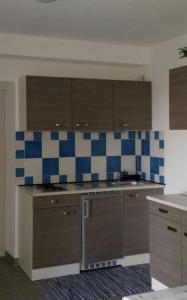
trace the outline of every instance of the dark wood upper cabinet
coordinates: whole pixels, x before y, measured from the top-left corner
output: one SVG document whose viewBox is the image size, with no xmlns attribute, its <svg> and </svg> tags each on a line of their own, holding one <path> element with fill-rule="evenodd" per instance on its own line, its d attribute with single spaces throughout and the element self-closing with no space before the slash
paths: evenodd
<svg viewBox="0 0 187 300">
<path fill-rule="evenodd" d="M 187 129 L 187 66 L 177 68 L 173 69 L 170 70 L 169 77 L 170 103 L 170 129 Z"/>
<path fill-rule="evenodd" d="M 113 81 L 113 90 L 114 112 L 114 128 L 117 130 L 147 130 L 151 129 L 152 124 L 151 123 L 151 92 L 151 83 L 143 81 Z"/>
<path fill-rule="evenodd" d="M 70 129 L 72 124 L 71 123 L 71 80 L 67 78 L 56 77 L 32 76 L 26 76 L 24 84 L 26 88 L 25 98 L 26 104 L 26 130 L 50 130 L 55 129 L 63 130 Z"/>
<path fill-rule="evenodd" d="M 108 80 L 86 79 L 72 79 L 72 93 L 73 115 L 73 128 L 75 129 L 88 130 L 86 129 L 93 130 L 103 130 L 101 129 L 108 130 L 113 129 L 113 116 L 112 93 L 112 81 Z"/>
</svg>

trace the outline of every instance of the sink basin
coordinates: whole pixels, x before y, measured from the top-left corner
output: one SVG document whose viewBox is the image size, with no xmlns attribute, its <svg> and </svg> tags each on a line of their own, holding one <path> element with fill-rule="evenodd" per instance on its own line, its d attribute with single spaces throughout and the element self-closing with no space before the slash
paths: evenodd
<svg viewBox="0 0 187 300">
<path fill-rule="evenodd" d="M 138 181 L 115 181 L 110 183 L 112 184 L 110 185 L 115 186 L 128 186 L 141 185 L 145 183 Z"/>
</svg>

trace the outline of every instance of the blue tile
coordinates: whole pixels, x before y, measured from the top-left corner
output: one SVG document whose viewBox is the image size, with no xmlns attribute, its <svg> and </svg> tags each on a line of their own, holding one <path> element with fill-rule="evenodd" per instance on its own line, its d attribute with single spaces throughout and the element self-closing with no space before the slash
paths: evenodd
<svg viewBox="0 0 187 300">
<path fill-rule="evenodd" d="M 150 141 L 148 140 L 142 140 L 141 143 L 141 154 L 145 156 L 149 156 L 150 154 Z"/>
<path fill-rule="evenodd" d="M 59 132 L 57 131 L 52 131 L 50 135 L 51 136 L 51 140 L 58 140 L 59 138 Z"/>
<path fill-rule="evenodd" d="M 114 180 L 114 173 L 107 173 L 107 180 Z"/>
<path fill-rule="evenodd" d="M 164 149 L 164 140 L 159 140 L 159 147 L 160 149 Z"/>
<path fill-rule="evenodd" d="M 44 158 L 42 161 L 43 176 L 50 175 L 58 175 L 59 173 L 59 159 L 57 158 Z"/>
<path fill-rule="evenodd" d="M 16 140 L 19 141 L 20 141 L 24 140 L 25 136 L 24 132 L 22 131 L 18 131 L 20 132 L 16 132 Z"/>
<path fill-rule="evenodd" d="M 141 178 L 142 180 L 146 180 L 146 173 L 144 172 L 141 173 Z"/>
<path fill-rule="evenodd" d="M 36 131 L 35 133 L 34 131 L 33 137 L 35 141 L 41 141 L 42 137 L 42 133 L 38 131 Z"/>
<path fill-rule="evenodd" d="M 155 130 L 154 135 L 155 140 L 159 140 L 159 131 L 156 131 Z"/>
<path fill-rule="evenodd" d="M 156 157 L 151 157 L 150 160 L 150 173 L 159 175 L 160 158 Z"/>
<path fill-rule="evenodd" d="M 68 140 L 66 141 L 59 141 L 59 156 L 62 157 L 75 157 L 75 141 L 73 140 Z"/>
<path fill-rule="evenodd" d="M 67 183 L 67 175 L 60 175 L 59 178 L 59 182 L 62 183 Z"/>
<path fill-rule="evenodd" d="M 159 179 L 161 184 L 165 184 L 165 177 L 164 176 L 160 176 Z"/>
<path fill-rule="evenodd" d="M 76 160 L 76 174 L 91 173 L 91 157 L 77 157 Z"/>
<path fill-rule="evenodd" d="M 104 132 L 100 132 L 99 135 L 99 139 L 101 140 L 105 140 L 106 138 L 106 133 Z"/>
<path fill-rule="evenodd" d="M 51 179 L 50 176 L 46 175 L 47 176 L 43 176 L 42 181 L 43 184 L 47 184 L 51 183 Z"/>
<path fill-rule="evenodd" d="M 138 131 L 138 139 L 141 139 L 141 131 Z"/>
<path fill-rule="evenodd" d="M 155 182 L 155 175 L 153 174 L 150 175 L 150 180 L 153 182 Z"/>
<path fill-rule="evenodd" d="M 129 139 L 135 139 L 136 133 L 135 131 L 129 131 L 128 135 Z"/>
<path fill-rule="evenodd" d="M 24 177 L 25 170 L 23 169 L 25 168 L 16 168 L 16 177 Z"/>
<path fill-rule="evenodd" d="M 92 140 L 91 143 L 91 155 L 94 156 L 106 156 L 106 140 Z"/>
<path fill-rule="evenodd" d="M 83 139 L 86 140 L 90 140 L 91 138 L 91 133 L 89 132 L 84 132 L 83 135 Z"/>
<path fill-rule="evenodd" d="M 141 171 L 141 156 L 136 156 L 136 171 L 139 172 Z"/>
<path fill-rule="evenodd" d="M 25 154 L 24 151 L 25 150 L 16 150 L 16 159 L 23 159 Z"/>
<path fill-rule="evenodd" d="M 99 174 L 97 173 L 93 173 L 91 176 L 91 180 L 94 181 L 99 181 Z"/>
<path fill-rule="evenodd" d="M 114 139 L 121 139 L 121 133 L 119 132 L 115 132 L 114 135 Z"/>
<path fill-rule="evenodd" d="M 121 170 L 121 157 L 119 156 L 108 156 L 107 159 L 107 173 L 116 172 L 120 172 Z"/>
<path fill-rule="evenodd" d="M 145 136 L 146 134 L 146 139 L 150 139 L 150 132 L 148 131 L 146 131 Z"/>
<path fill-rule="evenodd" d="M 25 158 L 41 158 L 42 156 L 42 146 L 41 141 L 25 141 Z"/>
<path fill-rule="evenodd" d="M 33 183 L 33 177 L 31 176 L 29 177 L 25 177 L 25 185 L 32 185 Z"/>
<path fill-rule="evenodd" d="M 69 132 L 67 132 L 67 139 L 70 140 L 75 140 L 75 132 L 71 131 Z"/>
<path fill-rule="evenodd" d="M 122 140 L 121 145 L 121 154 L 124 155 L 135 155 L 135 140 Z"/>
<path fill-rule="evenodd" d="M 160 162 L 160 166 L 164 167 L 164 158 L 160 158 L 159 160 Z"/>
<path fill-rule="evenodd" d="M 83 182 L 83 175 L 81 174 L 76 174 L 76 182 Z"/>
</svg>

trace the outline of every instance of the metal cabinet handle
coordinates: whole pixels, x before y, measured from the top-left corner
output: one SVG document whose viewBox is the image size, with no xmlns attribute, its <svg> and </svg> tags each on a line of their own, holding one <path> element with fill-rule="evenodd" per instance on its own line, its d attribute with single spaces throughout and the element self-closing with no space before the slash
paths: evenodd
<svg viewBox="0 0 187 300">
<path fill-rule="evenodd" d="M 120 127 L 127 127 L 130 126 L 126 123 L 122 123 L 121 122 Z"/>
<path fill-rule="evenodd" d="M 88 200 L 84 200 L 83 204 L 84 206 L 83 205 L 84 209 L 84 218 L 89 218 L 89 201 Z"/>
<path fill-rule="evenodd" d="M 69 127 L 69 124 L 67 123 L 56 123 L 55 126 L 58 127 Z"/>
<path fill-rule="evenodd" d="M 167 226 L 167 229 L 170 231 L 174 232 L 178 232 L 179 231 L 175 228 L 170 226 Z"/>
<path fill-rule="evenodd" d="M 80 127 L 80 123 L 76 123 L 75 125 L 76 127 Z"/>
<path fill-rule="evenodd" d="M 159 212 L 167 214 L 169 212 L 165 209 L 161 208 L 157 209 L 159 210 Z"/>
<path fill-rule="evenodd" d="M 185 232 L 184 231 L 184 236 L 187 237 L 187 233 Z"/>
<path fill-rule="evenodd" d="M 63 214 L 65 216 L 70 216 L 75 215 L 78 213 L 75 211 L 64 211 Z"/>
<path fill-rule="evenodd" d="M 63 125 L 60 123 L 56 123 L 55 126 L 57 127 L 61 127 Z"/>
<path fill-rule="evenodd" d="M 59 200 L 55 200 L 53 199 L 49 202 L 52 204 L 59 204 L 61 202 Z"/>
<path fill-rule="evenodd" d="M 84 127 L 88 127 L 90 125 L 88 123 L 84 123 Z"/>
</svg>

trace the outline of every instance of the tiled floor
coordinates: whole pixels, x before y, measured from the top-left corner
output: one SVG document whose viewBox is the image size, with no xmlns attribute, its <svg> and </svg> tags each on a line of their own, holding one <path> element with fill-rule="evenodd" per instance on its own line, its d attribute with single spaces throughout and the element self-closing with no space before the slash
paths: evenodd
<svg viewBox="0 0 187 300">
<path fill-rule="evenodd" d="M 0 300 L 46 300 L 46 299 L 39 288 L 37 287 L 36 283 L 32 282 L 25 274 L 21 269 L 19 266 L 13 266 L 9 263 L 3 258 L 0 258 Z"/>
<path fill-rule="evenodd" d="M 3 258 L 0 258 L 0 300 L 46 300 L 46 298 L 36 284 L 36 283 L 31 281 L 25 274 L 21 269 L 19 266 L 14 266 L 8 262 Z M 108 299 L 109 300 L 119 300 L 122 298 L 120 297 L 115 297 Z"/>
</svg>

